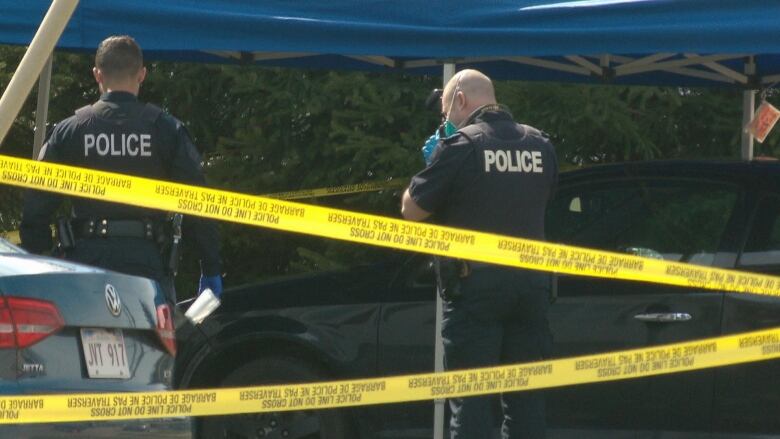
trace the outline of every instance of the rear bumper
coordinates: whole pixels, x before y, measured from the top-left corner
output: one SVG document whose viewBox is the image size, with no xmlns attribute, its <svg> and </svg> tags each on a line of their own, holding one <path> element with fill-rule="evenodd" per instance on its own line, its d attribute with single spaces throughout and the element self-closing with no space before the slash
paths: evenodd
<svg viewBox="0 0 780 439">
<path fill-rule="evenodd" d="M 186 417 L 172 418 L 113 421 L 101 421 L 74 423 L 0 425 L 0 437 L 20 439 L 47 438 L 55 439 L 64 438 L 95 439 L 146 439 L 150 438 L 171 439 L 193 439 L 193 425 L 192 418 Z"/>
</svg>

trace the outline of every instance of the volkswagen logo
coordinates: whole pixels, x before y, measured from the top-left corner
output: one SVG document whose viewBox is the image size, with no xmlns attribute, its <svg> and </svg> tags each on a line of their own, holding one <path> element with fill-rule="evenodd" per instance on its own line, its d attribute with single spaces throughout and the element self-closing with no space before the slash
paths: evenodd
<svg viewBox="0 0 780 439">
<path fill-rule="evenodd" d="M 110 284 L 106 284 L 105 289 L 105 296 L 107 307 L 113 316 L 118 317 L 121 312 L 121 302 L 118 294 L 114 286 Z"/>
</svg>

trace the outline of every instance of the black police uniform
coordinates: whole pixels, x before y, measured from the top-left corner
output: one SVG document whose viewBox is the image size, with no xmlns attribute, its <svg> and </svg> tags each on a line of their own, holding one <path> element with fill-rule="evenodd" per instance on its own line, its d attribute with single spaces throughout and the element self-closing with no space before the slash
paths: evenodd
<svg viewBox="0 0 780 439">
<path fill-rule="evenodd" d="M 156 106 L 139 102 L 134 94 L 126 92 L 110 92 L 102 95 L 99 101 L 76 111 L 75 115 L 56 125 L 40 154 L 41 160 L 100 170 L 199 185 L 205 184 L 198 153 L 182 123 Z M 72 197 L 72 222 L 76 245 L 65 254 L 68 259 L 120 272 L 150 278 L 159 281 L 171 301 L 175 302 L 172 277 L 160 252 L 159 242 L 162 226 L 166 216 L 165 212 L 126 205 Z M 52 249 L 50 226 L 52 216 L 63 200 L 63 196 L 51 192 L 26 191 L 20 234 L 23 247 L 35 254 Z M 204 275 L 212 276 L 220 274 L 219 239 L 216 225 L 212 222 L 186 216 L 183 225 L 185 235 L 195 241 L 201 258 L 201 269 Z"/>
<path fill-rule="evenodd" d="M 441 141 L 434 152 L 429 166 L 414 176 L 409 188 L 410 195 L 421 208 L 434 214 L 435 222 L 455 227 L 540 240 L 544 239 L 544 213 L 557 181 L 557 162 L 553 146 L 541 132 L 531 127 L 515 123 L 509 113 L 496 104 L 478 109 L 456 134 Z M 444 296 L 444 316 L 442 332 L 444 343 L 446 369 L 451 370 L 531 361 L 543 358 L 551 343 L 546 314 L 550 298 L 551 276 L 545 273 L 470 262 L 459 261 L 454 273 L 457 288 L 449 285 Z M 501 395 L 504 414 L 502 434 L 505 438 L 535 438 L 544 436 L 544 401 L 538 392 L 517 392 Z M 494 419 L 490 397 L 450 398 L 451 420 L 451 438 L 466 439 L 488 437 Z M 440 288 L 453 281 L 441 270 Z"/>
</svg>

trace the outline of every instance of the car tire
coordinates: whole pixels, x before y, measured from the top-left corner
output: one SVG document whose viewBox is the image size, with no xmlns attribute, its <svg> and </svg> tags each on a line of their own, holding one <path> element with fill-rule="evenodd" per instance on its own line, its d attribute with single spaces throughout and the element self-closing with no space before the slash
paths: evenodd
<svg viewBox="0 0 780 439">
<path fill-rule="evenodd" d="M 350 439 L 356 437 L 348 416 L 344 410 L 328 409 L 291 412 L 264 413 L 224 416 L 212 416 L 201 418 L 197 423 L 197 437 L 204 439 L 280 438 L 285 439 Z M 268 384 L 327 381 L 327 377 L 316 368 L 296 358 L 281 356 L 272 356 L 251 361 L 239 367 L 227 375 L 220 383 L 220 387 L 235 387 Z"/>
</svg>

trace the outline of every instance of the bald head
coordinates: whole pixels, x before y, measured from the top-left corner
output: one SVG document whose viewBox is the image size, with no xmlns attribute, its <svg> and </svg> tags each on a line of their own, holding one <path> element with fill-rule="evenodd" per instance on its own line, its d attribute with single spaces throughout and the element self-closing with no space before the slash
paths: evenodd
<svg viewBox="0 0 780 439">
<path fill-rule="evenodd" d="M 459 72 L 450 79 L 445 88 L 442 94 L 442 112 L 448 115 L 450 120 L 458 126 L 475 110 L 485 105 L 492 104 L 496 104 L 495 91 L 491 80 L 485 75 L 477 70 L 467 69 Z"/>
</svg>

